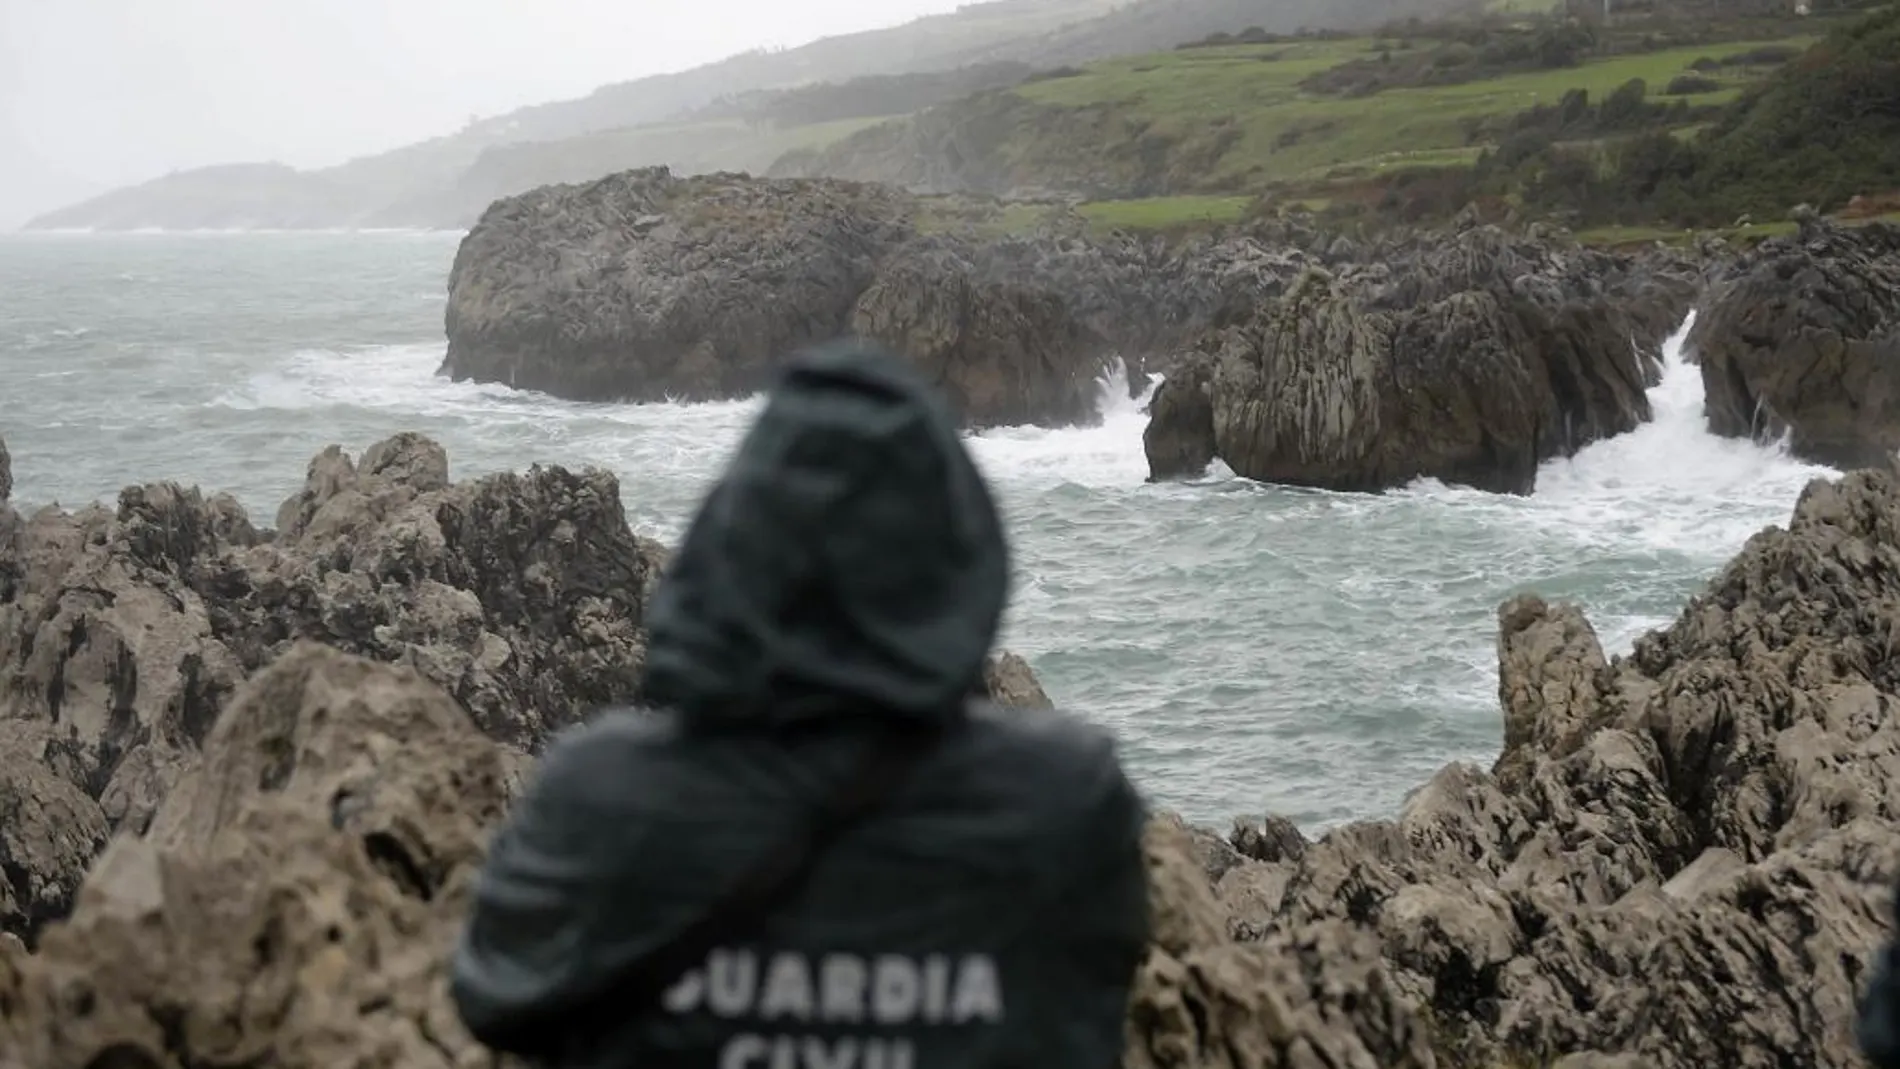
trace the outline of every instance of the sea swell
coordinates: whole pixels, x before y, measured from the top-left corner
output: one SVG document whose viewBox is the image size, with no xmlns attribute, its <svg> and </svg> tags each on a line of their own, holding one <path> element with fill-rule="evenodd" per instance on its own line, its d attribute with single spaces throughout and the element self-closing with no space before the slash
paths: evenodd
<svg viewBox="0 0 1900 1069">
<path fill-rule="evenodd" d="M 973 453 L 997 486 L 1015 541 L 1016 589 L 1005 641 L 1027 655 L 1057 700 L 1114 726 L 1137 775 L 1158 800 L 1201 820 L 1270 809 L 1311 828 L 1387 812 L 1448 759 L 1489 760 L 1499 743 L 1494 612 L 1502 598 L 1525 588 L 1583 603 L 1613 649 L 1668 618 L 1759 527 L 1784 520 L 1802 484 L 1828 471 L 1790 460 L 1780 450 L 1710 436 L 1702 426 L 1700 373 L 1682 362 L 1677 335 L 1662 382 L 1650 392 L 1654 421 L 1543 467 L 1532 497 L 1495 496 L 1425 481 L 1379 496 L 1262 487 L 1219 471 L 1187 484 L 1149 484 L 1140 440 L 1145 417 L 1122 383 L 1103 383 L 1106 412 L 1100 426 L 1073 429 L 999 428 L 972 438 Z M 659 538 L 676 535 L 758 403 L 590 405 L 440 378 L 440 303 L 417 299 L 439 282 L 452 242 L 300 236 L 190 241 L 92 239 L 147 250 L 144 259 L 100 255 L 85 241 L 38 242 L 37 256 L 70 247 L 62 269 L 40 272 L 36 320 L 0 341 L 9 354 L 0 429 L 12 446 L 20 499 L 73 503 L 112 495 L 121 484 L 170 477 L 233 493 L 266 523 L 317 450 L 333 441 L 355 451 L 397 430 L 425 431 L 446 445 L 458 478 L 540 462 L 607 467 L 620 477 L 631 521 Z M 278 273 L 232 298 L 232 273 L 272 262 Z"/>
</svg>

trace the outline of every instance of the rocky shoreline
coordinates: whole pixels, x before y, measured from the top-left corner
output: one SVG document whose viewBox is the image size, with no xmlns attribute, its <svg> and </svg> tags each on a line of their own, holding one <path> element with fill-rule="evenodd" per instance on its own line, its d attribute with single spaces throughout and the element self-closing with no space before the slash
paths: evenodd
<svg viewBox="0 0 1900 1069">
<path fill-rule="evenodd" d="M 631 698 L 642 651 L 641 610 L 666 553 L 628 528 L 613 475 L 548 468 L 452 483 L 441 447 L 405 434 L 350 457 L 334 447 L 318 455 L 270 530 L 255 528 L 232 499 L 166 483 L 126 488 L 115 507 L 20 514 L 0 496 L 0 814 L 0 1067 L 22 1069 L 115 1065 L 452 1066 L 487 1064 L 445 1002 L 443 961 L 488 829 L 506 809 L 540 741 L 599 702 Z M 1198 1066 L 1842 1066 L 1852 1064 L 1851 1000 L 1868 957 L 1884 935 L 1900 805 L 1900 729 L 1888 713 L 1900 690 L 1890 649 L 1900 626 L 1900 472 L 1889 467 L 1809 486 L 1787 527 L 1759 534 L 1672 625 L 1610 662 L 1578 609 L 1519 597 L 1499 612 L 1502 755 L 1491 770 L 1451 765 L 1416 792 L 1395 819 L 1344 826 L 1313 842 L 1278 818 L 1243 818 L 1224 836 L 1159 816 L 1148 843 L 1159 929 L 1129 1014 L 1128 1069 Z M 992 666 L 991 693 L 1013 705 L 1047 703 L 1026 664 L 1005 654 Z"/>
<path fill-rule="evenodd" d="M 1491 768 L 1447 766 L 1388 820 L 1352 823 L 1311 842 L 1284 819 L 1244 817 L 1225 835 L 1160 815 L 1148 834 L 1157 933 L 1129 1012 L 1128 1069 L 1313 1066 L 1817 1069 L 1854 1064 L 1851 1004 L 1886 922 L 1899 844 L 1900 481 L 1886 381 L 1896 342 L 1900 230 L 1805 221 L 1799 232 L 1740 256 L 1723 247 L 1611 257 L 1552 234 L 1477 226 L 1361 244 L 1286 223 L 1173 247 L 1055 232 L 1006 241 L 920 231 L 904 197 L 835 183 L 798 188 L 802 215 L 736 228 L 791 187 L 645 172 L 498 208 L 457 257 L 449 364 L 495 375 L 532 356 L 576 386 L 613 381 L 631 351 L 649 374 L 695 376 L 709 394 L 744 386 L 775 346 L 863 328 L 934 368 L 967 412 L 1016 404 L 1081 420 L 1074 384 L 1115 361 L 1165 373 L 1144 443 L 1156 477 L 1190 474 L 1217 458 L 1258 479 L 1371 491 L 1425 475 L 1527 493 L 1538 463 L 1643 422 L 1661 344 L 1692 306 L 1701 309 L 1685 350 L 1700 363 L 1715 432 L 1786 437 L 1802 455 L 1870 466 L 1803 492 L 1788 525 L 1754 537 L 1674 623 L 1610 660 L 1579 609 L 1522 596 L 1499 609 L 1501 756 Z M 469 1066 L 491 1063 L 457 1024 L 443 989 L 444 959 L 485 841 L 548 736 L 604 704 L 638 699 L 644 608 L 667 551 L 630 530 L 613 474 L 543 467 L 455 483 L 440 445 L 405 433 L 352 456 L 326 448 L 265 528 L 228 496 L 166 482 L 124 488 L 113 508 L 17 510 L 5 442 L 0 451 L 0 1069 L 225 1066 Z M 989 669 L 990 694 L 1008 706 L 1049 704 L 1026 662 L 1001 653 Z M 681 218 L 727 212 L 723 247 Z M 529 248 L 551 218 L 568 226 L 554 246 Z M 662 211 L 598 215 L 640 196 Z M 860 252 L 890 238 L 902 253 L 867 261 Z M 694 268 L 646 270 L 661 250 Z M 763 240 L 778 257 L 734 269 Z M 493 258 L 513 254 L 526 266 L 500 277 Z"/>
<path fill-rule="evenodd" d="M 1052 214 L 1035 234 L 986 233 L 980 204 L 968 214 L 885 187 L 822 179 L 677 178 L 663 169 L 628 172 L 585 185 L 550 187 L 495 203 L 462 244 L 450 281 L 444 373 L 586 400 L 714 400 L 755 393 L 780 353 L 849 334 L 875 339 L 926 371 L 973 426 L 1029 423 L 1058 426 L 1097 421 L 1101 380 L 1118 368 L 1138 383 L 1150 371 L 1177 370 L 1157 400 L 1147 445 L 1155 478 L 1193 476 L 1218 458 L 1246 477 L 1342 490 L 1385 490 L 1424 475 L 1506 493 L 1532 490 L 1537 465 L 1645 421 L 1663 339 L 1682 321 L 1701 286 L 1701 265 L 1690 255 L 1623 256 L 1583 249 L 1561 232 L 1541 228 L 1515 237 L 1468 219 L 1448 234 L 1413 234 L 1363 242 L 1282 220 L 1176 244 L 1121 234 L 1092 236 L 1079 216 Z"/>
<path fill-rule="evenodd" d="M 948 202 L 842 180 L 673 175 L 664 168 L 621 173 L 586 185 L 548 187 L 495 203 L 462 243 L 450 278 L 444 374 L 591 401 L 729 400 L 757 392 L 780 354 L 850 334 L 879 341 L 926 372 L 973 427 L 1009 424 L 1072 425 L 1098 421 L 1102 380 L 1120 370 L 1133 385 L 1164 371 L 1145 438 L 1152 478 L 1196 477 L 1217 459 L 1248 479 L 1344 491 L 1385 491 L 1424 477 L 1504 493 L 1531 493 L 1539 465 L 1645 423 L 1665 340 L 1697 305 L 1705 309 L 1685 350 L 1704 361 L 1711 430 L 1736 437 L 1788 438 L 1799 456 L 1837 466 L 1878 463 L 1900 445 L 1900 383 L 1891 382 L 1900 309 L 1900 228 L 1879 224 L 1849 230 L 1808 214 L 1797 233 L 1743 253 L 1713 240 L 1696 249 L 1614 253 L 1582 247 L 1566 232 L 1537 224 L 1515 233 L 1465 216 L 1448 229 L 1363 239 L 1322 231 L 1300 217 L 1270 219 L 1178 242 L 1091 232 L 1079 215 L 1050 211 L 1033 233 L 1000 233 L 1010 207 L 996 202 Z"/>
<path fill-rule="evenodd" d="M 11 458 L 0 440 L 0 703 L 0 812 L 17 816 L 0 827 L 0 931 L 31 939 L 47 921 L 66 915 L 85 870 L 112 834 L 152 835 L 176 785 L 200 766 L 203 750 L 243 683 L 303 641 L 409 669 L 440 689 L 517 763 L 528 761 L 550 735 L 602 705 L 635 699 L 644 656 L 643 606 L 667 559 L 665 547 L 630 530 L 614 474 L 546 467 L 451 483 L 445 450 L 421 435 L 405 434 L 372 445 L 355 459 L 333 445 L 310 460 L 302 487 L 283 501 L 273 528 L 257 528 L 234 498 L 168 482 L 126 487 L 113 508 L 16 510 L 10 503 Z M 1011 705 L 1044 705 L 1048 700 L 1021 659 L 1003 654 L 992 667 L 993 694 Z"/>
</svg>

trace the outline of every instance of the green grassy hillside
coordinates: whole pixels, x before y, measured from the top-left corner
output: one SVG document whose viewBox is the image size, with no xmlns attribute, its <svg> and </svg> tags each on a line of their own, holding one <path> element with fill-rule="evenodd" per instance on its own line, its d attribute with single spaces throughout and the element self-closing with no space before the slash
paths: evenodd
<svg viewBox="0 0 1900 1069">
<path fill-rule="evenodd" d="M 1482 23 L 1395 26 L 1377 35 L 1221 38 L 1192 47 L 1047 72 L 1013 88 L 986 92 L 811 146 L 779 161 L 777 173 L 838 175 L 941 192 L 1063 194 L 1084 200 L 1083 213 L 1100 226 L 1173 227 L 1232 221 L 1257 208 L 1299 204 L 1366 221 L 1425 222 L 1476 201 L 1496 211 L 1552 216 L 1619 240 L 1660 226 L 1728 224 L 1737 210 L 1779 217 L 1798 199 L 1835 209 L 1852 197 L 1900 187 L 1900 129 L 1881 124 L 1900 85 L 1900 41 L 1879 28 L 1900 19 L 1891 9 L 1871 16 L 1736 18 L 1657 16 L 1596 28 L 1544 18 L 1494 17 Z M 1815 180 L 1816 160 L 1791 147 L 1824 141 L 1833 176 Z"/>
<path fill-rule="evenodd" d="M 1434 15 L 1478 0 L 983 0 L 893 27 L 831 37 L 786 50 L 756 50 L 689 70 L 605 86 L 581 98 L 532 106 L 472 122 L 457 132 L 323 169 L 276 176 L 256 190 L 214 175 L 219 195 L 194 193 L 207 183 L 162 181 L 125 189 L 54 213 L 27 225 L 246 225 L 251 226 L 468 225 L 484 206 L 472 201 L 524 191 L 532 186 L 496 185 L 507 174 L 592 179 L 616 169 L 663 164 L 688 172 L 719 166 L 759 170 L 789 148 L 824 145 L 842 130 L 831 123 L 898 115 L 978 88 L 1013 84 L 1029 71 L 1161 48 L 1229 28 L 1366 27 L 1403 15 Z M 243 217 L 224 218 L 226 202 L 245 205 Z"/>
<path fill-rule="evenodd" d="M 1451 85 L 1395 88 L 1360 97 L 1315 93 L 1302 84 L 1344 64 L 1392 51 L 1388 42 L 1359 40 L 1196 50 L 1106 63 L 1077 76 L 1040 82 L 1016 91 L 1026 102 L 1069 109 L 1113 108 L 1144 129 L 1144 137 L 1186 147 L 1203 138 L 1222 144 L 1203 153 L 1209 165 L 1174 176 L 1180 192 L 1230 190 L 1346 173 L 1365 173 L 1404 163 L 1471 163 L 1486 143 L 1480 135 L 1489 122 L 1541 105 L 1555 104 L 1572 89 L 1603 97 L 1635 78 L 1660 88 L 1702 58 L 1726 59 L 1783 40 L 1775 38 L 1705 47 L 1695 46 L 1587 61 L 1573 68 L 1516 73 Z M 1719 88 L 1697 95 L 1696 104 L 1715 104 L 1739 96 L 1745 80 L 1731 77 Z M 1053 159 L 1082 146 L 1036 146 Z M 1037 148 L 1011 146 L 1029 159 Z"/>
</svg>

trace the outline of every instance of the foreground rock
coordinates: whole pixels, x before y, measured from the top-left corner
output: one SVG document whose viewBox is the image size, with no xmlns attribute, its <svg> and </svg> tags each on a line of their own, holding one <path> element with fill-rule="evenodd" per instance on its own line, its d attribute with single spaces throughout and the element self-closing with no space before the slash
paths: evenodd
<svg viewBox="0 0 1900 1069">
<path fill-rule="evenodd" d="M 150 837 L 117 839 L 96 865 L 70 921 L 49 928 L 36 956 L 0 962 L 0 1051 L 14 1052 L 19 1067 L 218 1065 L 424 1067 L 474 1064 L 481 1051 L 459 1028 L 446 994 L 445 958 L 490 825 L 502 815 L 518 781 L 516 765 L 445 692 L 412 669 L 377 664 L 313 644 L 300 644 L 246 686 L 205 741 L 202 759 L 163 806 Z"/>
<path fill-rule="evenodd" d="M 1655 270 L 1553 238 L 1514 238 L 1492 227 L 1469 227 L 1456 235 L 1386 243 L 1362 253 L 1370 265 L 1312 265 L 1279 298 L 1261 302 L 1238 322 L 1205 335 L 1181 360 L 1156 396 L 1144 441 L 1153 478 L 1196 476 L 1216 457 L 1244 478 L 1345 491 L 1377 491 L 1428 477 L 1493 491 L 1530 493 L 1540 463 L 1637 426 L 1651 417 L 1645 389 L 1656 380 L 1662 339 L 1687 310 L 1695 292 L 1694 269 Z"/>
<path fill-rule="evenodd" d="M 1900 693 L 1888 648 L 1900 623 L 1900 477 L 1886 469 L 1808 488 L 1788 529 L 1759 534 L 1674 626 L 1641 639 L 1630 659 L 1610 663 L 1578 610 L 1522 597 L 1500 610 L 1500 661 L 1506 749 L 1492 772 L 1449 767 L 1412 797 L 1397 820 L 1347 826 L 1310 845 L 1249 821 L 1238 825 L 1225 858 L 1204 847 L 1229 932 L 1245 943 L 1303 938 L 1334 924 L 1377 942 L 1389 982 L 1431 1021 L 1435 1047 L 1455 1065 L 1546 1064 L 1559 1054 L 1619 1053 L 1650 1069 L 1716 1065 L 1783 1069 L 1858 1065 L 1852 1034 L 1853 1001 L 1869 958 L 1883 939 L 1900 835 L 1900 728 L 1890 712 Z M 1355 1024 L 1367 1043 L 1386 1042 L 1384 1025 Z"/>
<path fill-rule="evenodd" d="M 599 706 L 635 699 L 644 659 L 643 605 L 665 561 L 665 549 L 629 530 L 617 478 L 607 472 L 538 468 L 452 484 L 442 447 L 417 435 L 401 435 L 370 447 L 355 461 L 334 446 L 312 459 L 302 488 L 283 503 L 273 531 L 256 529 L 234 499 L 167 482 L 125 488 L 115 508 L 47 509 L 26 517 L 0 499 L 0 897 L 0 931 L 29 937 L 67 911 L 83 873 L 113 832 L 144 833 L 180 776 L 187 772 L 242 681 L 304 639 L 415 670 L 450 694 L 490 739 L 523 753 Z M 992 687 L 1005 701 L 1048 703 L 1025 662 L 1005 655 L 992 666 Z"/>
<path fill-rule="evenodd" d="M 499 818 L 522 780 L 519 755 L 491 741 L 457 704 L 418 673 L 303 642 L 243 687 L 205 742 L 202 759 L 166 799 L 148 836 L 116 840 L 94 867 L 71 919 L 49 927 L 35 956 L 0 947 L 0 1048 L 26 1067 L 253 1064 L 290 1066 L 441 1067 L 485 1064 L 481 1050 L 462 1031 L 446 998 L 446 961 L 481 854 L 485 828 Z M 1414 1017 L 1387 985 L 1373 941 L 1340 925 L 1245 947 L 1226 938 L 1218 906 L 1180 827 L 1159 821 L 1148 842 L 1160 923 L 1157 944 L 1140 980 L 1128 1065 L 1430 1066 L 1430 1050 Z M 1186 1031 L 1199 1018 L 1221 1032 L 1233 1061 L 1201 1062 Z M 1224 997 L 1212 1019 L 1193 1016 L 1206 1002 Z"/>
<path fill-rule="evenodd" d="M 0 866 L 22 875 L 0 886 L 0 928 L 25 934 L 62 912 L 79 875 L 110 829 L 141 832 L 244 678 L 302 638 L 413 667 L 449 691 L 493 737 L 525 750 L 593 706 L 632 695 L 643 661 L 642 598 L 660 558 L 627 527 L 617 480 L 607 472 L 542 469 L 451 484 L 444 450 L 428 439 L 404 434 L 369 448 L 357 463 L 334 447 L 312 459 L 303 487 L 280 509 L 276 531 L 257 530 L 234 499 L 171 483 L 127 487 L 114 508 L 46 509 L 28 517 L 0 508 L 0 645 L 0 810 L 12 803 L 46 815 L 0 830 Z"/>
<path fill-rule="evenodd" d="M 1423 1020 L 1392 983 L 1375 938 L 1342 922 L 1322 922 L 1237 940 L 1229 933 L 1231 910 L 1217 896 L 1209 874 L 1221 872 L 1227 862 L 1210 862 L 1206 849 L 1178 822 L 1165 817 L 1150 824 L 1147 846 L 1156 930 L 1150 952 L 1139 973 L 1130 1008 L 1124 1069 L 1300 1069 L 1323 1066 L 1345 1069 L 1434 1069 L 1439 1063 Z M 1236 865 L 1243 860 L 1229 847 L 1225 853 Z"/>
<path fill-rule="evenodd" d="M 1788 529 L 1761 533 L 1672 627 L 1641 639 L 1630 659 L 1609 662 L 1579 611 L 1524 596 L 1501 608 L 1499 648 L 1505 751 L 1491 772 L 1452 765 L 1414 794 L 1396 820 L 1350 825 L 1310 843 L 1282 819 L 1243 820 L 1225 840 L 1163 816 L 1150 826 L 1148 849 L 1157 931 L 1128 1015 L 1129 1069 L 1494 1066 L 1805 1069 L 1852 1065 L 1851 1001 L 1869 956 L 1884 938 L 1900 811 L 1900 682 L 1889 651 L 1900 622 L 1900 472 L 1875 470 L 1808 488 Z M 54 1068 L 109 1065 L 459 1066 L 484 1063 L 446 1006 L 441 971 L 483 835 L 513 794 L 524 762 L 419 671 L 299 644 L 259 675 L 224 709 L 143 838 L 120 839 L 92 870 L 70 920 L 49 926 L 36 956 L 0 940 L 0 1064 Z M 992 688 L 1021 667 L 1005 657 L 992 667 Z"/>
<path fill-rule="evenodd" d="M 1786 437 L 1796 455 L 1835 467 L 1882 465 L 1900 449 L 1900 227 L 1883 224 L 1848 229 L 1815 217 L 1803 223 L 1798 235 L 1767 240 L 1737 263 L 1715 287 L 1684 347 L 1702 366 L 1709 426 L 1718 435 L 1773 441 Z"/>
</svg>

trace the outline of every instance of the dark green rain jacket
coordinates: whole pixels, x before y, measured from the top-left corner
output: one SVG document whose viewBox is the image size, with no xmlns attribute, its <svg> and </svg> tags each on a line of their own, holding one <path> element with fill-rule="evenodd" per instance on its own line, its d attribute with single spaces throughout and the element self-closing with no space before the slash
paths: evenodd
<svg viewBox="0 0 1900 1069">
<path fill-rule="evenodd" d="M 1900 1069 L 1900 941 L 1892 938 L 1878 949 L 1871 963 L 1870 978 L 1859 999 L 1856 1032 L 1861 1051 L 1873 1069 Z M 1892 905 L 1894 930 L 1900 933 L 1900 890 L 1896 890 Z"/>
<path fill-rule="evenodd" d="M 464 1023 L 488 1045 L 572 1069 L 691 1066 L 750 1069 L 1108 1069 L 1120 1060 L 1126 998 L 1149 932 L 1140 833 L 1145 814 L 1105 732 L 1060 714 L 995 709 L 975 697 L 1008 593 L 1008 554 L 994 504 L 938 397 L 895 358 L 846 346 L 789 360 L 727 473 L 708 496 L 652 601 L 644 699 L 655 712 L 611 712 L 557 740 L 492 848 L 453 967 L 452 991 Z M 878 812 L 833 845 L 799 895 L 752 941 L 716 950 L 652 1008 L 614 1004 L 616 976 L 699 914 L 749 866 L 825 806 L 879 725 L 895 718 L 941 719 L 948 733 Z"/>
</svg>

